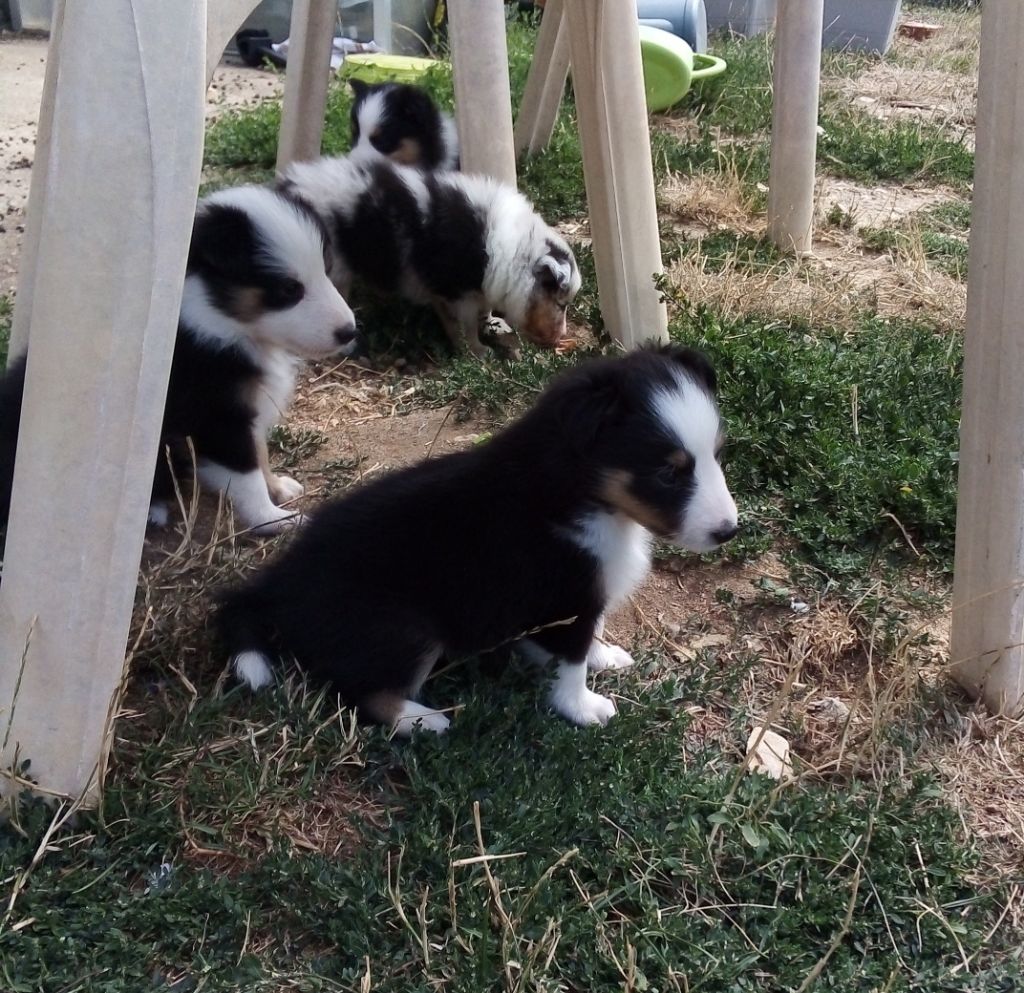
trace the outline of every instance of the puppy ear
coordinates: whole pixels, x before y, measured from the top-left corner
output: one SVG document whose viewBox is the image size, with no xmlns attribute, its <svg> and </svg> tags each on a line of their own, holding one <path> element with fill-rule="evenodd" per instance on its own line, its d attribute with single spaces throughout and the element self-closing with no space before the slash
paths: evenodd
<svg viewBox="0 0 1024 993">
<path fill-rule="evenodd" d="M 350 77 L 349 82 L 355 98 L 355 102 L 357 103 L 364 99 L 369 91 L 369 84 L 355 77 Z"/>
<path fill-rule="evenodd" d="M 256 235 L 251 219 L 240 207 L 224 204 L 213 204 L 202 207 L 195 217 L 187 264 L 188 271 L 214 273 L 229 275 L 234 271 L 240 258 L 253 256 L 256 251 Z"/>
<path fill-rule="evenodd" d="M 545 256 L 538 261 L 534 267 L 534 276 L 543 288 L 551 292 L 565 292 L 569 289 L 571 274 L 571 268 L 567 262 L 550 256 Z"/>
<path fill-rule="evenodd" d="M 628 414 L 630 407 L 628 392 L 624 386 L 618 362 L 612 359 L 588 361 L 558 377 L 547 390 L 543 399 L 559 428 L 577 454 L 585 457 L 592 452 L 601 435 L 614 423 Z"/>
<path fill-rule="evenodd" d="M 658 352 L 684 368 L 691 378 L 703 386 L 713 395 L 717 392 L 717 376 L 713 367 L 707 357 L 699 350 L 673 344 L 658 347 Z"/>
</svg>

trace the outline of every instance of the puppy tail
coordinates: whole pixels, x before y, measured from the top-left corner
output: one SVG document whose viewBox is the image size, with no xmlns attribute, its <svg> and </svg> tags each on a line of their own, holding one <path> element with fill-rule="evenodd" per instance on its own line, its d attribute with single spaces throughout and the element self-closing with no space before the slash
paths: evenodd
<svg viewBox="0 0 1024 993">
<path fill-rule="evenodd" d="M 273 682 L 271 634 L 266 621 L 267 611 L 258 592 L 250 587 L 242 587 L 225 595 L 221 600 L 216 616 L 218 634 L 228 653 L 237 678 L 251 689 L 255 691 Z"/>
</svg>

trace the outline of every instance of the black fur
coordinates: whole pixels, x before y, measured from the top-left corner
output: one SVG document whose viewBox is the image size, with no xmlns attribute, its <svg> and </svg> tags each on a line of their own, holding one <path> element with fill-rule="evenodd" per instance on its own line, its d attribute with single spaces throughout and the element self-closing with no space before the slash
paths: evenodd
<svg viewBox="0 0 1024 993">
<path fill-rule="evenodd" d="M 354 274 L 379 290 L 396 290 L 403 274 L 412 271 L 432 295 L 451 302 L 482 289 L 488 259 L 485 218 L 460 188 L 438 182 L 432 175 L 423 177 L 430 198 L 426 216 L 421 213 L 416 198 L 389 163 L 380 161 L 365 166 L 372 180 L 366 194 L 359 198 L 351 218 L 335 212 L 333 233 L 339 253 L 346 259 Z"/>
<path fill-rule="evenodd" d="M 664 478 L 665 458 L 680 446 L 658 423 L 649 404 L 652 390 L 677 383 L 671 367 L 679 362 L 694 383 L 706 383 L 707 361 L 686 349 L 641 350 L 622 358 L 588 362 L 558 378 L 525 415 L 482 447 L 423 462 L 385 476 L 322 508 L 282 555 L 245 585 L 225 595 L 218 616 L 221 635 L 230 655 L 248 652 L 294 657 L 303 668 L 334 683 L 348 703 L 358 706 L 383 691 L 400 698 L 415 692 L 417 664 L 437 650 L 456 655 L 478 653 L 508 643 L 529 630 L 553 624 L 530 638 L 555 655 L 582 663 L 606 604 L 600 563 L 570 536 L 585 514 L 606 508 L 601 486 L 610 471 L 629 473 L 655 508 L 681 516 L 693 478 Z"/>
<path fill-rule="evenodd" d="M 202 343 L 188 327 L 179 325 L 169 382 L 161 435 L 161 451 L 154 479 L 153 501 L 171 501 L 174 497 L 174 476 L 187 479 L 193 467 L 193 453 L 237 472 L 251 471 L 259 467 L 253 427 L 257 413 L 254 402 L 264 371 L 238 348 L 213 348 Z"/>
</svg>

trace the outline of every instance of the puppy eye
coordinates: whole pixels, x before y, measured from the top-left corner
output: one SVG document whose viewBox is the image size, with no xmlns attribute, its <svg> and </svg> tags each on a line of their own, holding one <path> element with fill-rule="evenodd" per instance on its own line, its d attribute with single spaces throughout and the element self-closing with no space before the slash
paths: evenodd
<svg viewBox="0 0 1024 993">
<path fill-rule="evenodd" d="M 677 487 L 684 483 L 688 478 L 692 470 L 692 463 L 683 464 L 677 463 L 668 463 L 657 470 L 655 477 L 660 484 L 667 487 Z"/>
<path fill-rule="evenodd" d="M 304 295 L 304 286 L 299 280 L 292 278 L 282 278 L 266 289 L 265 294 L 267 306 L 276 309 L 282 309 L 294 306 L 301 301 Z"/>
</svg>

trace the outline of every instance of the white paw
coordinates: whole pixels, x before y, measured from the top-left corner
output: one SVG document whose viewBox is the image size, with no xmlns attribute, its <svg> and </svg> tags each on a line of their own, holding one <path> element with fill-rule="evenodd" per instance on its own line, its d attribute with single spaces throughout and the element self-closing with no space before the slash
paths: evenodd
<svg viewBox="0 0 1024 993">
<path fill-rule="evenodd" d="M 280 534 L 292 528 L 307 522 L 309 518 L 297 512 L 291 511 L 279 511 L 280 515 L 270 520 L 266 520 L 253 525 L 250 529 L 253 534 L 264 536 L 270 536 Z"/>
<path fill-rule="evenodd" d="M 275 475 L 273 478 L 274 482 L 269 486 L 270 494 L 275 503 L 280 505 L 301 497 L 305 491 L 303 485 L 293 478 L 283 475 Z"/>
<path fill-rule="evenodd" d="M 256 690 L 268 685 L 273 681 L 272 670 L 266 657 L 261 653 L 252 650 L 238 654 L 232 661 L 237 678 L 251 689 Z"/>
<path fill-rule="evenodd" d="M 583 726 L 598 724 L 605 725 L 616 713 L 615 705 L 611 699 L 583 688 L 583 692 L 574 697 L 553 696 L 552 705 L 556 712 L 575 724 Z"/>
<path fill-rule="evenodd" d="M 150 505 L 148 515 L 148 519 L 150 523 L 156 526 L 163 527 L 167 526 L 169 519 L 169 508 L 167 504 L 163 502 L 155 502 Z"/>
<path fill-rule="evenodd" d="M 629 653 L 616 646 L 596 641 L 592 645 L 586 660 L 588 668 L 592 670 L 620 669 L 634 665 L 634 660 Z"/>
<path fill-rule="evenodd" d="M 423 730 L 441 734 L 448 730 L 450 723 L 449 719 L 443 714 L 434 712 L 413 715 L 400 717 L 394 724 L 394 733 L 399 736 L 410 737 L 416 728 Z"/>
</svg>

